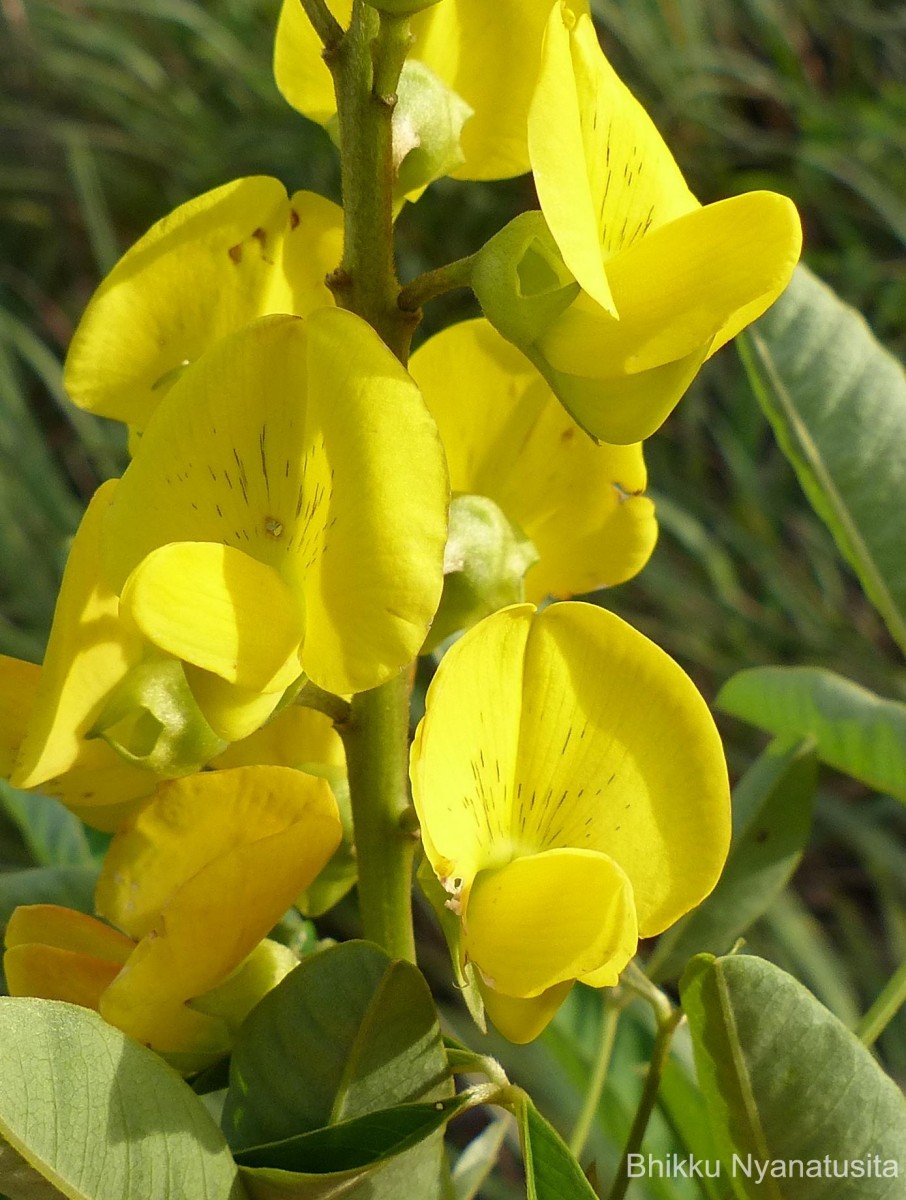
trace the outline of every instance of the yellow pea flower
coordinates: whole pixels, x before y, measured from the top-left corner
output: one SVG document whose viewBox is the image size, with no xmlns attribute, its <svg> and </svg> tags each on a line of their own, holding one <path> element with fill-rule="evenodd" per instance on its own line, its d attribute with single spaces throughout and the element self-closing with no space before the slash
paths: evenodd
<svg viewBox="0 0 906 1200">
<path fill-rule="evenodd" d="M 237 741 L 263 724 L 301 673 L 329 692 L 344 694 L 375 687 L 401 669 L 417 652 L 440 600 L 448 483 L 437 430 L 413 381 L 366 323 L 343 309 L 320 308 L 303 321 L 292 316 L 266 317 L 219 342 L 173 386 L 149 422 L 135 457 L 119 483 L 104 520 L 104 573 L 120 599 L 120 615 L 160 652 L 183 662 L 191 691 L 210 726 L 227 742 Z"/>
<path fill-rule="evenodd" d="M 445 0 L 411 18 L 413 41 L 410 58 L 426 67 L 474 112 L 463 126 L 460 143 L 462 163 L 450 172 L 455 178 L 473 180 L 503 179 L 529 170 L 526 128 L 527 114 L 539 66 L 543 31 L 552 0 Z M 322 46 L 297 0 L 284 0 L 277 30 L 274 65 L 277 86 L 289 104 L 309 118 L 326 126 L 337 115 L 332 79 L 321 53 Z M 349 24 L 353 0 L 328 0 L 328 7 L 344 28 Z"/>
<path fill-rule="evenodd" d="M 649 559 L 658 535 L 653 503 L 644 495 L 647 479 L 641 445 L 597 446 L 582 436 L 532 365 L 484 320 L 474 320 L 451 326 L 428 340 L 413 356 L 409 367 L 438 426 L 446 454 L 452 492 L 487 496 L 534 543 L 539 559 L 525 575 L 525 598 L 535 603 L 549 595 L 564 597 L 622 583 L 638 573 Z"/>
<path fill-rule="evenodd" d="M 788 283 L 801 251 L 801 225 L 789 198 L 766 191 L 748 193 L 702 207 L 689 190 L 678 167 L 648 115 L 617 76 L 600 49 L 590 15 L 568 3 L 556 3 L 550 13 L 544 39 L 541 67 L 528 118 L 529 151 L 542 214 L 525 214 L 489 243 L 482 254 L 475 286 L 488 318 L 531 357 L 575 420 L 595 439 L 623 445 L 645 439 L 663 423 L 708 357 L 769 308 Z"/>
<path fill-rule="evenodd" d="M 634 954 L 638 939 L 660 933 L 703 899 L 715 885 L 727 855 L 730 830 L 729 784 L 719 736 L 704 700 L 684 672 L 663 651 L 611 613 L 588 604 L 566 602 L 537 611 L 530 605 L 513 606 L 482 621 L 447 652 L 431 685 L 411 755 L 411 780 L 427 858 L 460 917 L 462 961 L 473 963 L 489 1016 L 504 1035 L 516 1042 L 530 1041 L 543 1029 L 576 979 L 596 987 L 612 986 Z"/>
<path fill-rule="evenodd" d="M 342 212 L 338 206 L 314 193 L 301 191 L 288 198 L 282 183 L 270 177 L 249 177 L 223 185 L 182 205 L 153 226 L 118 262 L 93 295 L 73 338 L 65 363 L 64 384 L 72 400 L 81 407 L 140 429 L 186 366 L 195 361 L 216 341 L 262 315 L 287 312 L 302 316 L 333 301 L 323 279 L 340 261 L 342 249 Z"/>
<path fill-rule="evenodd" d="M 284 767 L 241 767 L 163 783 L 152 803 L 117 833 L 108 851 L 96 893 L 97 910 L 110 924 L 55 906 L 39 905 L 16 909 L 7 928 L 4 968 L 11 994 L 59 999 L 97 1009 L 106 1020 L 137 1040 L 166 1055 L 181 1071 L 196 1071 L 228 1053 L 236 1029 L 252 1006 L 295 964 L 289 951 L 261 940 L 320 871 L 340 841 L 340 821 L 327 782 Z"/>
<path fill-rule="evenodd" d="M 37 788 L 59 799 L 93 824 L 108 831 L 155 792 L 157 775 L 125 761 L 108 743 L 94 736 L 95 727 L 111 693 L 143 658 L 143 639 L 118 619 L 119 596 L 105 584 L 100 567 L 100 530 L 117 483 L 111 480 L 96 492 L 77 531 L 63 577 L 43 667 L 9 658 L 0 658 L 0 703 L 10 714 L 0 730 L 0 773 L 17 788 Z"/>
</svg>

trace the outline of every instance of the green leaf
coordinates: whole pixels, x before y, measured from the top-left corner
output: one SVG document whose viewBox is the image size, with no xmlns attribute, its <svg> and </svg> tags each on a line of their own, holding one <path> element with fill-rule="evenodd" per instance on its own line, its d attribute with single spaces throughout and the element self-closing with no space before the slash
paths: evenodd
<svg viewBox="0 0 906 1200">
<path fill-rule="evenodd" d="M 470 1101 L 467 1094 L 429 1103 L 400 1105 L 369 1113 L 351 1120 L 237 1153 L 237 1160 L 242 1166 L 278 1168 L 285 1171 L 327 1173 L 370 1166 L 402 1153 L 422 1141 L 447 1123 L 451 1117 Z"/>
<path fill-rule="evenodd" d="M 166 1200 L 187 1195 L 196 1200 L 241 1200 L 246 1195 L 222 1134 L 190 1088 L 158 1056 L 133 1042 L 88 1009 L 53 1001 L 4 997 L 0 1002 L 0 1036 L 4 1067 L 0 1077 L 0 1143 L 14 1153 L 0 1154 L 0 1187 L 13 1200 L 33 1200 L 58 1194 L 73 1200 Z"/>
<path fill-rule="evenodd" d="M 559 1135 L 538 1111 L 527 1094 L 523 1093 L 515 1108 L 520 1133 L 526 1177 L 527 1200 L 596 1200 L 595 1193 L 577 1161 Z"/>
<path fill-rule="evenodd" d="M 21 792 L 0 781 L 0 803 L 17 826 L 37 865 L 42 866 L 92 866 L 94 861 L 84 826 L 81 821 L 55 800 L 39 794 Z"/>
<path fill-rule="evenodd" d="M 241 1175 L 252 1200 L 335 1200 L 341 1196 L 344 1200 L 398 1200 L 402 1197 L 410 1197 L 414 1200 L 440 1200 L 445 1195 L 440 1184 L 443 1146 L 439 1136 L 435 1136 L 414 1149 L 371 1166 L 324 1174 L 295 1173 L 269 1168 L 258 1169 L 241 1168 Z"/>
<path fill-rule="evenodd" d="M 877 342 L 863 318 L 803 267 L 799 267 L 788 290 L 740 342 L 740 348 L 753 388 L 811 504 L 830 529 L 841 553 L 857 574 L 865 592 L 880 613 L 895 640 L 906 651 L 906 456 L 906 377 L 900 364 Z"/>
<path fill-rule="evenodd" d="M 57 904 L 91 914 L 94 908 L 94 888 L 98 873 L 98 867 L 63 866 L 53 867 L 30 868 L 25 870 L 0 873 L 0 927 L 5 926 L 16 906 L 42 903 Z"/>
<path fill-rule="evenodd" d="M 906 1141 L 906 1100 L 864 1046 L 796 980 L 765 960 L 745 955 L 715 959 L 704 955 L 693 960 L 681 981 L 682 1002 L 689 1021 L 699 1078 L 729 1180 L 738 1196 L 772 1200 L 888 1200 L 900 1195 L 902 1184 L 880 1176 L 876 1166 L 869 1176 L 865 1163 L 894 1164 L 900 1177 L 906 1167 L 902 1157 Z M 833 1165 L 860 1163 L 863 1177 L 834 1178 Z M 795 1160 L 822 1166 L 809 1178 L 798 1178 L 798 1168 L 787 1166 Z M 761 1183 L 757 1172 L 768 1164 Z M 778 1169 L 795 1177 L 776 1177 Z M 742 1166 L 752 1167 L 749 1178 Z"/>
<path fill-rule="evenodd" d="M 827 670 L 805 667 L 763 667 L 742 671 L 732 677 L 718 693 L 716 707 L 775 735 L 798 738 L 813 737 L 819 760 L 880 791 L 906 801 L 906 705 L 883 698 Z"/>
<path fill-rule="evenodd" d="M 655 982 L 678 976 L 691 956 L 702 951 L 717 953 L 728 951 L 736 940 L 764 913 L 786 884 L 800 860 L 811 829 L 817 768 L 812 740 L 785 749 L 775 742 L 767 749 L 735 787 L 733 795 L 733 839 L 727 863 L 715 890 L 701 905 L 661 937 L 646 971 Z"/>
<path fill-rule="evenodd" d="M 234 1149 L 247 1150 L 400 1104 L 447 1099 L 453 1089 L 434 1004 L 425 980 L 412 964 L 391 960 L 381 949 L 366 942 L 346 942 L 308 957 L 263 999 L 242 1027 L 233 1055 L 230 1086 L 222 1119 L 226 1135 Z"/>
</svg>

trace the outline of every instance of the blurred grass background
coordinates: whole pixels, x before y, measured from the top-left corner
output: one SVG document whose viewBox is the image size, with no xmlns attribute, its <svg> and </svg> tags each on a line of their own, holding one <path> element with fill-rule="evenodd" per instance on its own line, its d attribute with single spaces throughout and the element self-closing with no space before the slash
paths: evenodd
<svg viewBox="0 0 906 1200">
<path fill-rule="evenodd" d="M 67 544 L 85 502 L 100 480 L 121 471 L 125 453 L 119 431 L 74 410 L 61 390 L 60 364 L 75 323 L 98 280 L 132 241 L 175 204 L 235 177 L 260 171 L 338 198 L 338 165 L 327 136 L 285 106 L 272 82 L 269 59 L 279 0 L 0 0 L 0 652 L 40 659 Z M 906 8 L 886 0 L 594 0 L 605 49 L 653 115 L 702 201 L 767 186 L 791 194 L 803 212 L 809 264 L 864 314 L 881 340 L 899 354 L 906 345 Z M 601 598 L 680 659 L 710 698 L 734 670 L 768 662 L 827 666 L 890 696 L 906 698 L 903 662 L 798 489 L 729 347 L 712 362 L 668 424 L 646 447 L 663 532 L 653 561 L 637 581 Z M 903 807 L 829 774 L 823 780 L 814 840 L 793 888 L 752 933 L 749 944 L 793 971 L 845 1020 L 864 1010 L 906 951 L 906 857 Z M 404 278 L 472 250 L 534 198 L 528 180 L 489 185 L 438 184 L 400 221 L 400 261 Z M 732 772 L 738 775 L 761 745 L 759 737 L 729 721 L 724 729 Z M 889 1028 L 880 1049 L 890 1069 L 906 1078 L 906 1021 Z M 431 308 L 425 329 L 472 312 L 460 294 Z M 552 1036 L 586 1051 L 561 1022 Z"/>
</svg>

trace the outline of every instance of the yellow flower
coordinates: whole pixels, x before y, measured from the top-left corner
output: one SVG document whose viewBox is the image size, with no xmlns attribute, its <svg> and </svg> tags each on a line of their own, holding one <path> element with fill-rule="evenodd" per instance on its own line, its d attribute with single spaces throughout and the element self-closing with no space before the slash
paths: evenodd
<svg viewBox="0 0 906 1200">
<path fill-rule="evenodd" d="M 565 597 L 626 581 L 643 569 L 658 536 L 653 503 L 643 495 L 647 481 L 641 446 L 596 446 L 581 435 L 531 364 L 483 320 L 457 324 L 432 337 L 413 356 L 410 369 L 437 423 L 446 454 L 453 493 L 485 495 L 534 543 L 539 558 L 525 576 L 525 599 L 535 602 L 549 595 Z"/>
<path fill-rule="evenodd" d="M 445 0 L 411 18 L 414 41 L 409 57 L 427 68 L 474 112 L 462 128 L 461 145 L 462 164 L 451 172 L 455 178 L 477 180 L 506 178 L 529 170 L 526 128 L 527 114 L 539 64 L 543 31 L 552 0 Z M 278 87 L 290 105 L 309 118 L 327 126 L 336 116 L 336 105 L 331 75 L 321 55 L 322 46 L 297 0 L 284 0 L 277 32 L 274 68 Z M 329 0 L 328 6 L 344 27 L 349 25 L 353 0 Z"/>
<path fill-rule="evenodd" d="M 340 841 L 340 821 L 327 782 L 285 768 L 244 766 L 162 784 L 154 801 L 116 834 L 107 854 L 96 893 L 97 911 L 116 927 L 52 905 L 17 908 L 7 927 L 4 967 L 11 995 L 39 995 L 98 1009 L 103 1017 L 132 1037 L 166 1055 L 181 1071 L 197 1071 L 228 1052 L 237 1027 L 256 1002 L 294 963 L 287 950 L 261 940 L 320 871 Z"/>
<path fill-rule="evenodd" d="M 269 316 L 220 341 L 174 385 L 148 425 L 135 457 L 119 484 L 104 522 L 104 571 L 120 601 L 120 615 L 159 651 L 183 662 L 192 693 L 211 727 L 226 741 L 235 741 L 261 726 L 302 672 L 326 691 L 343 694 L 375 687 L 415 657 L 437 605 L 441 588 L 448 488 L 442 449 L 432 420 L 412 380 L 367 324 L 346 311 L 322 307 L 305 319 Z"/>
<path fill-rule="evenodd" d="M 0 658 L 0 700 L 10 717 L 0 729 L 0 773 L 18 788 L 37 788 L 58 798 L 92 824 L 109 830 L 150 797 L 159 778 L 152 772 L 126 762 L 108 743 L 95 736 L 95 727 L 112 692 L 143 659 L 143 638 L 118 620 L 119 597 L 105 584 L 100 567 L 100 539 L 102 522 L 117 484 L 110 480 L 94 496 L 76 534 L 64 574 L 43 667 L 9 658 Z"/>
<path fill-rule="evenodd" d="M 76 331 L 66 358 L 64 382 L 69 395 L 78 406 L 142 429 L 151 413 L 188 364 L 195 362 L 216 341 L 262 315 L 287 312 L 302 316 L 333 301 L 323 279 L 340 261 L 342 245 L 342 212 L 335 204 L 311 192 L 298 192 L 289 198 L 281 182 L 267 177 L 248 177 L 227 184 L 183 204 L 152 227 L 118 262 L 93 295 Z"/>
<path fill-rule="evenodd" d="M 656 935 L 697 904 L 714 888 L 727 854 L 730 828 L 729 788 L 720 739 L 704 701 L 684 672 L 660 649 L 611 613 L 585 603 L 562 603 L 538 612 L 528 605 L 511 607 L 481 622 L 448 651 L 428 692 L 426 712 L 412 750 L 411 779 L 427 857 L 461 919 L 461 957 L 474 965 L 490 1018 L 511 1041 L 528 1041 L 541 1032 L 576 979 L 596 987 L 612 986 L 635 952 L 638 938 Z"/>
<path fill-rule="evenodd" d="M 528 119 L 529 150 L 542 214 L 525 214 L 488 244 L 481 257 L 474 285 L 489 319 L 531 357 L 575 420 L 596 439 L 623 445 L 646 438 L 662 424 L 708 357 L 764 312 L 788 284 L 801 250 L 801 226 L 791 200 L 770 192 L 752 192 L 702 207 L 690 192 L 675 161 L 645 111 L 617 76 L 601 51 L 588 13 L 565 2 L 553 6 L 546 28 L 541 68 Z"/>
</svg>

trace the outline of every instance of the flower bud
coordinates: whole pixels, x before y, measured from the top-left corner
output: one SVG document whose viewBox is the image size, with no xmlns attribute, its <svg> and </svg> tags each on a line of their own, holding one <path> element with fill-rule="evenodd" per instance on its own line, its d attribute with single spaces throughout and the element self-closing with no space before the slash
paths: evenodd
<svg viewBox="0 0 906 1200">
<path fill-rule="evenodd" d="M 446 638 L 459 630 L 470 627 L 497 610 L 524 600 L 524 576 L 539 558 L 535 546 L 519 529 L 510 522 L 495 502 L 481 495 L 455 495 L 450 506 L 449 531 L 444 564 L 444 588 L 441 603 L 422 653 L 431 652 Z"/>
<path fill-rule="evenodd" d="M 397 90 L 397 100 L 393 116 L 393 159 L 397 177 L 394 189 L 395 200 L 400 203 L 407 198 L 416 198 L 429 183 L 451 173 L 463 164 L 464 158 L 460 142 L 463 126 L 473 113 L 472 108 L 431 70 L 420 61 L 412 59 L 405 62 Z"/>
<path fill-rule="evenodd" d="M 279 983 L 299 962 L 295 954 L 287 946 L 270 939 L 264 939 L 224 982 L 191 1002 L 191 1007 L 209 1016 L 217 1017 L 224 1021 L 231 1037 L 234 1037 L 243 1021 L 263 997 Z"/>
<path fill-rule="evenodd" d="M 226 748 L 226 743 L 215 734 L 201 712 L 187 683 L 182 664 L 173 658 L 154 657 L 139 664 L 130 671 L 112 693 L 94 727 L 93 736 L 101 737 L 131 764 L 144 768 L 163 778 L 174 778 L 195 772 Z"/>
</svg>

